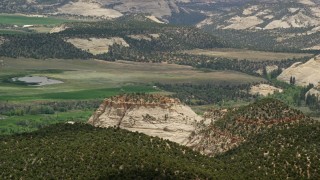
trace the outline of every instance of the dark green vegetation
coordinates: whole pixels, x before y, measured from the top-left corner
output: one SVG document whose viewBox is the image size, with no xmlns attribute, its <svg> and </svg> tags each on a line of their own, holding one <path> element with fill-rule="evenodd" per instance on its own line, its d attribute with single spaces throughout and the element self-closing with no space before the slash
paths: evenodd
<svg viewBox="0 0 320 180">
<path fill-rule="evenodd" d="M 41 35 L 35 34 L 28 35 L 4 36 L 5 42 L 0 46 L 2 50 L 0 56 L 15 57 L 50 58 L 64 58 L 66 59 L 79 58 L 83 59 L 94 58 L 109 60 L 119 59 L 137 61 L 154 61 L 162 55 L 158 53 L 167 53 L 176 51 L 197 48 L 210 48 L 223 47 L 224 43 L 220 41 L 215 37 L 209 34 L 192 27 L 180 27 L 171 25 L 167 25 L 155 23 L 148 20 L 143 16 L 129 16 L 113 21 L 85 22 L 76 22 L 67 24 L 68 29 L 56 34 L 45 34 Z M 112 46 L 110 52 L 99 54 L 95 56 L 78 49 L 63 40 L 70 38 L 110 38 L 112 37 L 119 37 L 124 39 L 131 47 L 127 47 L 116 45 Z M 145 39 L 139 40 L 128 37 L 130 35 L 142 35 L 154 34 L 159 34 L 160 38 L 154 38 L 150 41 Z"/>
<path fill-rule="evenodd" d="M 0 115 L 0 135 L 8 135 L 28 132 L 32 132 L 49 125 L 60 123 L 73 122 L 87 122 L 90 117 L 95 110 L 89 106 L 88 109 L 74 110 L 70 110 L 61 112 L 57 111 L 52 111 L 42 112 L 40 111 L 48 107 L 46 106 L 39 106 L 32 108 L 32 112 L 26 112 L 30 114 L 21 114 L 24 112 L 15 110 L 12 114 L 12 110 L 10 116 L 6 116 Z M 39 113 L 51 113 L 49 114 L 37 114 Z M 52 108 L 47 108 L 50 110 Z M 66 107 L 61 107 L 64 108 Z"/>
<path fill-rule="evenodd" d="M 101 102 L 100 98 L 99 100 L 76 100 L 52 101 L 54 100 L 46 101 L 18 102 L 0 102 L 0 134 L 12 134 L 17 133 L 28 132 L 33 131 L 45 126 L 52 124 L 65 122 L 69 121 L 78 122 L 86 122 L 92 114 L 96 108 L 98 108 Z"/>
<path fill-rule="evenodd" d="M 52 178 L 56 179 L 75 178 L 85 179 L 92 178 L 96 179 L 103 178 L 131 179 L 134 178 L 163 178 L 167 179 L 180 178 L 203 178 L 212 176 L 211 172 L 213 161 L 209 161 L 208 158 L 196 153 L 185 147 L 183 147 L 171 142 L 149 137 L 139 133 L 134 133 L 119 129 L 105 129 L 95 128 L 89 125 L 78 124 L 74 125 L 58 124 L 30 134 L 26 134 L 1 137 L 1 161 L 0 166 L 2 170 L 0 176 L 3 178 L 11 177 L 18 178 Z M 27 147 L 35 147 L 25 151 Z"/>
<path fill-rule="evenodd" d="M 184 84 L 155 84 L 160 88 L 170 92 L 174 92 L 173 97 L 179 98 L 181 101 L 189 105 L 207 105 L 211 104 L 220 105 L 227 101 L 234 101 L 235 103 L 238 101 L 251 101 L 257 98 L 257 95 L 252 95 L 249 93 L 250 89 L 253 84 L 228 85 L 224 85 L 206 84 L 202 85 Z"/>
<path fill-rule="evenodd" d="M 74 37 L 81 37 L 85 38 L 90 37 L 115 37 L 115 36 L 124 38 L 130 44 L 133 46 L 131 49 L 135 49 L 141 51 L 148 51 L 146 52 L 154 51 L 158 52 L 167 51 L 171 51 L 183 49 L 191 49 L 196 47 L 200 48 L 221 47 L 223 46 L 223 42 L 220 42 L 216 37 L 192 27 L 177 26 L 164 24 L 159 24 L 146 19 L 144 16 L 129 16 L 113 21 L 92 22 L 84 23 L 74 23 L 68 24 L 69 28 L 66 30 L 59 33 L 61 36 Z M 127 37 L 128 35 L 143 34 L 156 34 L 159 33 L 160 37 L 158 40 L 154 39 L 153 41 L 143 40 L 137 40 Z"/>
<path fill-rule="evenodd" d="M 277 82 L 278 85 L 284 87 L 285 91 L 282 93 L 275 94 L 271 96 L 271 97 L 279 99 L 283 101 L 292 106 L 299 107 L 307 107 L 311 110 L 312 110 L 311 114 L 316 114 L 320 112 L 320 102 L 318 98 L 315 94 L 310 95 L 306 93 L 315 86 L 312 84 L 307 85 L 309 86 L 302 87 L 298 87 L 293 85 L 289 85 L 285 83 L 279 82 Z"/>
<path fill-rule="evenodd" d="M 103 129 L 81 124 L 59 124 L 47 127 L 34 132 L 7 136 L 0 136 L 1 147 L 0 151 L 2 155 L 0 158 L 1 178 L 37 178 L 50 177 L 55 179 L 76 178 L 84 179 L 89 178 L 133 178 L 198 179 L 214 178 L 221 179 L 253 179 L 288 178 L 300 179 L 308 178 L 319 179 L 319 159 L 318 150 L 320 146 L 320 124 L 307 118 L 300 112 L 292 109 L 280 102 L 270 99 L 266 99 L 228 113 L 225 117 L 218 121 L 217 128 L 224 130 L 228 129 L 231 134 L 247 138 L 246 142 L 239 143 L 237 147 L 214 158 L 210 158 L 199 154 L 186 147 L 180 146 L 174 143 L 141 134 L 113 128 Z M 219 132 L 212 128 L 212 133 Z M 251 131 L 246 131 L 247 127 Z"/>
<path fill-rule="evenodd" d="M 245 48 L 257 50 L 279 52 L 304 52 L 319 53 L 319 50 L 300 50 L 307 47 L 311 47 L 320 44 L 320 32 L 313 33 L 308 35 L 305 34 L 306 31 L 309 31 L 313 28 L 295 28 L 275 30 L 259 30 L 255 31 L 239 30 L 228 30 L 214 29 L 210 27 L 205 27 L 204 30 L 218 36 L 222 39 L 227 42 L 230 47 L 237 48 Z M 278 38 L 283 40 L 279 42 Z"/>
<path fill-rule="evenodd" d="M 291 125 L 298 126 L 301 124 L 313 124 L 313 120 L 306 116 L 300 110 L 293 109 L 279 100 L 266 98 L 251 104 L 237 108 L 229 108 L 228 113 L 223 114 L 216 117 L 215 111 L 209 112 L 209 117 L 211 113 L 216 120 L 216 121 L 209 126 L 205 126 L 199 129 L 192 135 L 191 139 L 196 139 L 200 136 L 200 143 L 194 146 L 193 148 L 199 151 L 203 151 L 205 149 L 209 149 L 211 155 L 215 155 L 223 153 L 240 145 L 244 142 L 258 134 L 265 133 L 272 129 L 282 130 Z"/>
<path fill-rule="evenodd" d="M 237 148 L 226 153 L 217 158 L 217 159 L 228 162 L 228 167 L 230 167 L 239 171 L 245 172 L 246 175 L 240 177 L 244 177 L 256 178 L 267 177 L 273 179 L 283 178 L 302 179 L 319 179 L 319 165 L 320 165 L 318 152 L 320 144 L 319 143 L 319 133 L 320 127 L 318 123 L 312 125 L 304 124 L 294 125 L 290 125 L 287 127 L 280 130 L 272 129 L 265 133 L 255 136 L 248 141 Z"/>
<path fill-rule="evenodd" d="M 227 160 L 230 164 L 243 170 L 254 169 L 248 173 L 254 176 L 265 175 L 271 178 L 285 177 L 294 178 L 312 178 L 319 175 L 319 156 L 316 152 L 320 145 L 318 133 L 320 128 L 319 123 L 312 120 L 305 116 L 299 111 L 291 108 L 279 101 L 271 99 L 266 99 L 244 107 L 242 107 L 235 111 L 228 114 L 215 124 L 220 130 L 229 132 L 238 137 L 242 137 L 247 140 L 238 147 L 218 157 L 221 160 Z M 241 165 L 243 161 L 248 162 Z M 253 160 L 249 157 L 255 157 Z"/>
<path fill-rule="evenodd" d="M 260 133 L 260 131 L 264 131 L 271 126 L 281 129 L 283 124 L 289 124 L 298 122 L 311 121 L 301 111 L 294 109 L 290 108 L 289 106 L 278 100 L 266 98 L 249 105 L 241 107 L 238 109 L 229 113 L 215 123 L 215 126 L 219 128 L 220 130 L 232 132 L 233 135 L 239 136 L 247 139 L 254 134 Z"/>
<path fill-rule="evenodd" d="M 316 178 L 319 174 L 319 157 L 317 150 L 320 146 L 318 133 L 320 127 L 318 122 L 307 117 L 301 112 L 291 108 L 280 101 L 272 99 L 263 99 L 247 106 L 240 107 L 239 109 L 231 110 L 216 122 L 210 126 L 202 129 L 194 135 L 196 136 L 203 135 L 199 145 L 194 148 L 201 151 L 204 148 L 209 148 L 213 154 L 218 154 L 215 159 L 228 163 L 227 171 L 233 172 L 235 171 L 244 173 L 236 178 L 248 178 L 252 179 L 261 178 L 291 178 L 295 179 L 308 178 Z"/>
<path fill-rule="evenodd" d="M 179 64 L 192 66 L 198 68 L 217 70 L 231 70 L 236 71 L 243 72 L 247 74 L 258 76 L 260 76 L 258 72 L 256 71 L 265 69 L 266 66 L 271 66 L 275 65 L 279 67 L 279 69 L 283 68 L 287 68 L 293 64 L 295 62 L 306 62 L 311 57 L 303 57 L 298 59 L 294 58 L 290 59 L 286 59 L 278 61 L 269 60 L 261 61 L 244 60 L 215 57 L 206 56 L 202 55 L 193 55 L 183 54 L 173 58 L 173 62 Z"/>
<path fill-rule="evenodd" d="M 27 57 L 40 59 L 51 58 L 64 58 L 68 59 L 81 58 L 88 58 L 92 56 L 88 53 L 76 48 L 71 44 L 64 41 L 60 38 L 56 38 L 55 36 L 43 34 L 30 34 L 28 35 L 17 35 L 5 36 L 6 41 L 1 45 L 0 54 L 1 56 L 12 57 L 16 58 L 19 57 Z"/>
</svg>

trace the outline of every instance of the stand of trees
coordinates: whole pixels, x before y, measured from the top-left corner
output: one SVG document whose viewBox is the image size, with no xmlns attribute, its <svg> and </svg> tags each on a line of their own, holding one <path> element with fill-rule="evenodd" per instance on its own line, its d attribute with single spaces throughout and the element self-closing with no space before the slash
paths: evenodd
<svg viewBox="0 0 320 180">
<path fill-rule="evenodd" d="M 204 30 L 217 36 L 228 43 L 229 46 L 235 48 L 242 48 L 258 50 L 266 51 L 283 52 L 307 52 L 319 54 L 320 52 L 319 50 L 300 50 L 307 47 L 311 47 L 320 44 L 320 32 L 316 32 L 311 34 L 306 34 L 305 32 L 309 31 L 314 27 L 306 28 L 291 28 L 287 29 L 265 30 L 255 30 L 257 31 L 249 30 L 244 30 L 222 29 L 218 29 L 207 26 L 203 28 Z M 281 39 L 281 42 L 278 40 Z"/>
<path fill-rule="evenodd" d="M 66 112 L 72 110 L 94 110 L 99 107 L 100 103 L 101 105 L 101 100 L 89 100 L 85 101 L 56 101 L 37 103 L 36 102 L 28 104 L 29 103 L 8 103 L 4 102 L 0 103 L 0 115 L 13 116 L 21 116 L 29 114 L 33 115 L 42 114 L 53 114 L 57 112 Z"/>
<path fill-rule="evenodd" d="M 253 84 L 228 85 L 224 85 L 206 84 L 202 85 L 184 84 L 163 84 L 157 83 L 156 86 L 167 91 L 176 93 L 173 96 L 179 99 L 183 102 L 189 105 L 198 105 L 217 104 L 221 104 L 222 102 L 233 101 L 250 101 L 257 98 L 259 95 L 252 95 L 249 93 L 250 89 Z"/>
<path fill-rule="evenodd" d="M 85 59 L 90 58 L 93 56 L 89 53 L 81 50 L 75 47 L 71 44 L 66 42 L 62 39 L 54 35 L 40 34 L 28 34 L 24 35 L 9 35 L 5 36 L 6 40 L 0 47 L 0 56 L 13 57 L 15 58 L 22 57 L 41 59 L 51 58 L 72 59 L 78 58 Z"/>
</svg>

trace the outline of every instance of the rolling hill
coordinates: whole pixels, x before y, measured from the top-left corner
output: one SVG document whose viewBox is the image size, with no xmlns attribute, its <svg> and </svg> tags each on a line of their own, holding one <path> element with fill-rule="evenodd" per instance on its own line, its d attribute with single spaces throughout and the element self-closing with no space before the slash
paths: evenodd
<svg viewBox="0 0 320 180">
<path fill-rule="evenodd" d="M 287 178 L 302 179 L 306 178 L 319 179 L 319 157 L 318 150 L 320 146 L 319 133 L 320 126 L 319 122 L 304 118 L 303 114 L 290 108 L 278 101 L 267 99 L 236 110 L 226 115 L 224 119 L 217 121 L 217 128 L 228 131 L 234 135 L 247 139 L 230 150 L 222 153 L 214 158 L 205 156 L 172 142 L 155 137 L 151 137 L 137 132 L 131 132 L 117 128 L 99 128 L 84 124 L 59 124 L 47 127 L 34 132 L 7 136 L 0 136 L 1 149 L 0 166 L 2 170 L 0 174 L 1 178 L 45 178 L 49 177 L 54 179 L 67 178 L 114 178 L 119 179 L 123 178 L 174 179 L 212 179 L 232 179 L 237 178 L 252 179 Z M 271 107 L 271 109 L 263 111 L 258 109 Z M 247 132 L 247 128 L 254 130 Z M 266 118 L 260 118 L 262 114 Z M 280 112 L 279 109 L 286 110 Z"/>
</svg>

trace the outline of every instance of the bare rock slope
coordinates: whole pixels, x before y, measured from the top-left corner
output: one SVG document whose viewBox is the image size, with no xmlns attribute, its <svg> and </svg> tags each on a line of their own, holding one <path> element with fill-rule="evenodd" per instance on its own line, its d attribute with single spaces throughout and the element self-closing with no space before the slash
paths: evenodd
<svg viewBox="0 0 320 180">
<path fill-rule="evenodd" d="M 304 0 L 280 1 L 270 0 L 266 1 L 262 0 L 259 1 L 251 1 L 248 3 L 243 3 L 241 6 L 239 3 L 231 4 L 227 8 L 221 7 L 222 11 L 214 13 L 210 11 L 204 12 L 207 14 L 212 14 L 204 22 L 215 22 L 215 26 L 218 28 L 227 29 L 272 29 L 291 28 L 314 27 L 320 27 L 320 15 L 319 0 Z M 202 26 L 206 24 L 200 23 L 199 26 Z"/>
<path fill-rule="evenodd" d="M 276 92 L 283 92 L 283 90 L 281 89 L 268 84 L 257 84 L 259 85 L 255 85 L 250 88 L 250 94 L 254 94 L 253 95 L 257 94 L 263 96 L 268 96 L 270 94 L 274 94 Z"/>
<path fill-rule="evenodd" d="M 181 104 L 179 100 L 159 95 L 150 95 L 131 94 L 127 95 L 122 95 L 110 98 L 105 100 L 94 114 L 89 120 L 88 123 L 98 127 L 118 127 L 132 131 L 136 131 L 144 133 L 151 136 L 156 136 L 185 145 L 188 143 L 188 139 L 191 133 L 195 130 L 197 122 L 201 122 L 201 117 L 196 114 L 190 107 Z"/>
<path fill-rule="evenodd" d="M 317 86 L 320 81 L 320 56 L 316 56 L 316 57 L 311 59 L 307 62 L 303 64 L 304 63 L 296 63 L 294 64 L 290 67 L 286 69 L 278 76 L 278 80 L 281 80 L 286 82 L 290 82 L 290 77 L 294 77 L 296 81 L 296 85 L 305 86 L 311 83 Z"/>
</svg>

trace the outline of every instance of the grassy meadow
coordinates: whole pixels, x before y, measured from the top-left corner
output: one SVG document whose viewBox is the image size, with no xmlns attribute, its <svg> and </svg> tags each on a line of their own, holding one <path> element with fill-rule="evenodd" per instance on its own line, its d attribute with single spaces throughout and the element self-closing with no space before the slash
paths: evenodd
<svg viewBox="0 0 320 180">
<path fill-rule="evenodd" d="M 0 24 L 19 25 L 17 26 L 28 25 L 58 25 L 65 22 L 69 22 L 73 20 L 71 20 L 59 18 L 45 17 L 36 17 L 23 15 L 9 14 L 0 14 Z"/>
<path fill-rule="evenodd" d="M 123 92 L 153 92 L 158 90 L 153 88 L 153 84 L 158 82 L 163 83 L 191 83 L 195 84 L 204 83 L 227 84 L 235 84 L 249 82 L 255 82 L 262 81 L 262 78 L 252 76 L 237 72 L 227 71 L 221 71 L 203 72 L 188 66 L 183 66 L 171 64 L 158 64 L 146 63 L 124 62 L 108 62 L 96 60 L 62 60 L 54 59 L 46 60 L 24 59 L 17 59 L 5 58 L 3 61 L 5 66 L 1 67 L 0 78 L 2 80 L 0 90 L 0 100 L 5 101 L 37 100 L 64 99 L 91 99 L 108 97 Z M 63 81 L 64 83 L 60 84 L 36 87 L 12 84 L 4 81 L 9 78 L 25 76 L 26 75 L 35 75 L 44 76 Z"/>
<path fill-rule="evenodd" d="M 291 58 L 300 58 L 308 56 L 308 57 L 313 55 L 314 54 L 294 53 L 284 53 L 272 52 L 256 51 L 252 50 L 240 49 L 218 48 L 220 49 L 196 49 L 192 50 L 184 51 L 184 53 L 196 55 L 202 55 L 215 57 L 219 57 L 233 59 L 238 59 L 242 60 L 247 59 L 245 60 L 260 61 L 270 60 L 273 61 L 278 61 Z"/>
<path fill-rule="evenodd" d="M 23 34 L 33 32 L 44 33 L 48 33 L 55 26 L 62 24 L 62 23 L 75 21 L 76 20 L 67 19 L 52 17 L 41 17 L 31 16 L 16 14 L 0 14 L 0 24 L 4 25 L 8 25 L 9 27 L 4 28 L 0 28 L 0 34 Z M 21 27 L 24 25 L 33 25 L 33 27 L 23 28 Z M 14 25 L 19 26 L 17 27 L 13 27 Z"/>
</svg>

